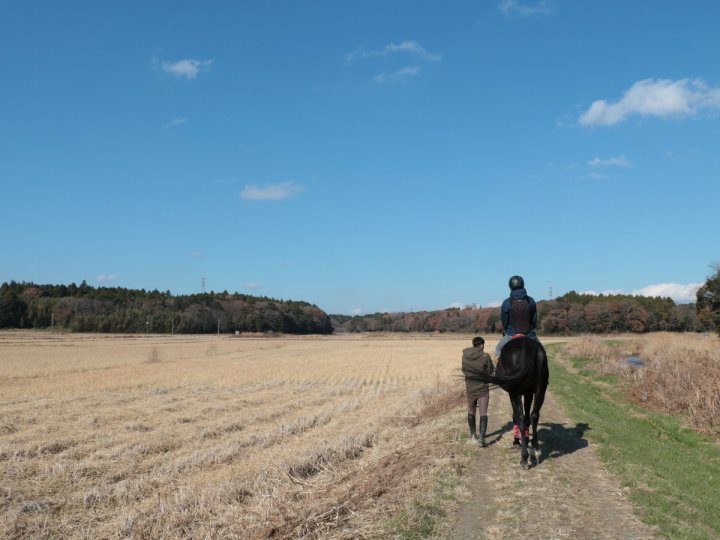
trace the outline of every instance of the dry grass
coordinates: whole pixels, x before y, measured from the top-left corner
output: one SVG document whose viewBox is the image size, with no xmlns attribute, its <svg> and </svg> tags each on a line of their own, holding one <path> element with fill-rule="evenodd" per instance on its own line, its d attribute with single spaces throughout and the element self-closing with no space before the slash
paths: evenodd
<svg viewBox="0 0 720 540">
<path fill-rule="evenodd" d="M 582 338 L 568 346 L 568 352 L 574 357 L 594 359 L 593 367 L 603 373 L 625 377 L 631 383 L 631 394 L 635 400 L 665 413 L 686 415 L 692 426 L 704 433 L 720 434 L 720 339 L 713 335 L 658 333 L 626 341 L 618 346 L 612 346 L 596 338 Z M 638 368 L 626 364 L 623 359 L 632 354 L 640 356 L 644 361 L 644 366 Z"/>
<path fill-rule="evenodd" d="M 356 538 L 386 536 L 388 520 L 431 483 L 434 472 L 448 465 L 446 427 L 457 420 L 464 388 L 457 375 L 461 350 L 469 344 L 469 336 L 448 338 L 375 336 L 309 337 L 264 339 L 209 336 L 114 336 L 13 332 L 0 333 L 0 538 L 103 538 L 114 537 L 157 538 L 204 537 L 213 538 Z"/>
</svg>

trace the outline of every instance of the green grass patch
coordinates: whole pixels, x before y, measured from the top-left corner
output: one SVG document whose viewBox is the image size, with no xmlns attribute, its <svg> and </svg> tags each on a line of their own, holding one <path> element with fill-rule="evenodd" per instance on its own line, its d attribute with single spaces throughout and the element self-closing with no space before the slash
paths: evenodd
<svg viewBox="0 0 720 540">
<path fill-rule="evenodd" d="M 643 521 L 657 528 L 660 533 L 670 538 L 720 538 L 720 447 L 711 439 L 682 426 L 680 419 L 654 413 L 618 399 L 621 393 L 595 383 L 597 375 L 585 376 L 571 372 L 550 357 L 550 390 L 561 399 L 573 422 L 584 423 L 590 426 L 584 435 L 594 443 L 601 459 L 628 489 L 629 498 L 636 506 Z M 563 354 L 556 348 L 552 348 L 552 355 Z M 603 382 L 617 382 L 603 377 Z"/>
<path fill-rule="evenodd" d="M 576 369 L 580 369 L 584 368 L 594 361 L 589 357 L 573 357 L 571 360 L 572 367 Z"/>
</svg>

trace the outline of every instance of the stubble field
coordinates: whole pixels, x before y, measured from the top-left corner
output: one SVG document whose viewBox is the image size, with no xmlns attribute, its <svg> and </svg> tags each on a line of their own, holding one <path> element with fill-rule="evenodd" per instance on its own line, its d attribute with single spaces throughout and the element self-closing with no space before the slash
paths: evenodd
<svg viewBox="0 0 720 540">
<path fill-rule="evenodd" d="M 0 332 L 0 536 L 17 538 L 60 537 L 101 537 L 172 538 L 177 537 L 272 538 L 325 536 L 354 538 L 384 535 L 389 521 L 406 507 L 448 461 L 447 427 L 459 421 L 458 433 L 462 433 L 463 384 L 458 376 L 461 350 L 469 344 L 470 337 L 380 336 L 241 338 L 230 336 L 117 336 Z"/>
</svg>

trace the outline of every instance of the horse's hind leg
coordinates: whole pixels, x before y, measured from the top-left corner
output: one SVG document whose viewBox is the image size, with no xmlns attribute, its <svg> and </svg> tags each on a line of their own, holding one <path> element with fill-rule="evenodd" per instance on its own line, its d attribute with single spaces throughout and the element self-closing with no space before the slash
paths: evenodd
<svg viewBox="0 0 720 540">
<path fill-rule="evenodd" d="M 529 451 L 529 456 L 531 465 L 537 465 L 536 449 L 537 451 L 535 432 L 536 426 L 533 422 L 534 417 L 531 413 L 531 407 L 534 405 L 533 394 L 532 392 L 524 395 L 524 407 L 525 435 L 528 438 L 530 427 L 533 426 L 532 440 L 532 444 Z M 533 407 L 533 413 L 536 411 Z"/>
<path fill-rule="evenodd" d="M 525 469 L 529 468 L 527 460 L 528 460 L 527 438 L 525 434 L 526 421 L 523 409 L 522 396 L 521 394 L 512 394 L 510 397 L 513 408 L 513 416 L 517 419 L 520 432 L 521 454 L 521 467 Z"/>
<path fill-rule="evenodd" d="M 537 432 L 539 421 L 539 413 L 544 401 L 546 386 L 542 386 L 536 390 L 532 412 L 530 417 L 532 425 L 532 440 L 531 442 L 532 448 L 530 460 L 533 465 L 537 465 L 537 456 L 539 453 L 539 442 Z"/>
</svg>

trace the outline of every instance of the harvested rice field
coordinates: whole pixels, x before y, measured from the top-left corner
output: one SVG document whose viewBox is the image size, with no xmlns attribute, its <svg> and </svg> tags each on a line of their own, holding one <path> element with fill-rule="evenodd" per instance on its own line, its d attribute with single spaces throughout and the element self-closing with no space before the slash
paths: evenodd
<svg viewBox="0 0 720 540">
<path fill-rule="evenodd" d="M 458 376 L 461 350 L 469 344 L 471 336 L 392 336 L 359 335 L 324 337 L 152 336 L 87 335 L 8 331 L 0 335 L 0 537 L 25 538 L 181 538 L 215 538 L 374 537 L 386 535 L 388 524 L 448 460 L 447 428 L 463 416 L 463 384 Z M 465 433 L 460 421 L 457 433 Z"/>
</svg>

